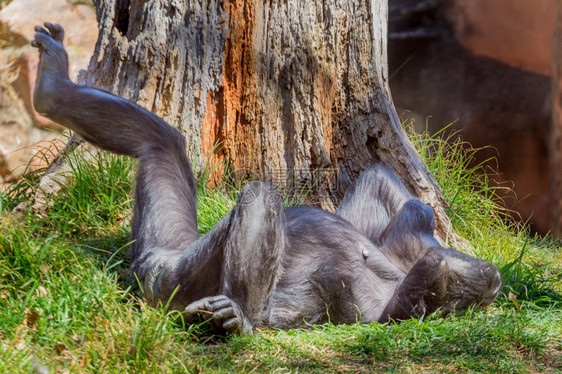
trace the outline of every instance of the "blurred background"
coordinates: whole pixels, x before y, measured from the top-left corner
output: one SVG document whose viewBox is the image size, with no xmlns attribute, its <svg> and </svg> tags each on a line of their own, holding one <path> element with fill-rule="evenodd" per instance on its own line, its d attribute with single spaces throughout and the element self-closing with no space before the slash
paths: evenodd
<svg viewBox="0 0 562 374">
<path fill-rule="evenodd" d="M 551 222 L 549 192 L 549 141 L 551 137 L 552 107 L 551 91 L 556 4 L 555 0 L 389 0 L 389 65 L 391 90 L 398 114 L 405 120 L 414 119 L 415 130 L 435 133 L 451 123 L 449 131 L 460 131 L 458 135 L 474 147 L 488 147 L 477 153 L 477 163 L 495 157 L 489 165 L 500 173 L 494 179 L 498 185 L 513 188 L 512 192 L 503 191 L 505 205 L 514 210 L 514 216 L 530 223 L 533 230 L 542 234 L 549 232 Z"/>
</svg>

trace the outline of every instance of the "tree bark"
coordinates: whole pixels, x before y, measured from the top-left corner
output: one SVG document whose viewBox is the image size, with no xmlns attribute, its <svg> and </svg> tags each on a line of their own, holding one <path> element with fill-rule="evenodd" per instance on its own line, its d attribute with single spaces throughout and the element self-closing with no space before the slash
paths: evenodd
<svg viewBox="0 0 562 374">
<path fill-rule="evenodd" d="M 322 205 L 336 204 L 347 188 L 364 168 L 375 161 L 381 161 L 392 167 L 413 194 L 433 207 L 436 214 L 437 236 L 442 240 L 455 238 L 445 211 L 447 205 L 438 186 L 407 138 L 395 111 L 388 84 L 386 41 L 388 5 L 386 0 L 261 1 L 253 0 L 178 0 L 130 1 L 98 0 L 97 7 L 100 34 L 88 71 L 81 78 L 83 83 L 102 88 L 125 97 L 154 112 L 179 129 L 185 136 L 190 154 L 196 155 L 194 166 L 199 169 L 208 163 L 224 162 L 236 170 L 249 171 L 282 187 L 293 177 L 299 182 L 316 180 L 319 170 L 326 172 L 329 182 L 316 186 L 316 193 L 330 199 Z M 237 175 L 245 178 L 247 171 Z"/>
<path fill-rule="evenodd" d="M 553 97 L 553 105 L 552 120 L 549 151 L 550 169 L 551 231 L 554 236 L 560 238 L 562 237 L 562 0 L 557 0 L 556 5 L 557 6 L 556 15 L 553 54 L 553 73 L 552 77 Z"/>
</svg>

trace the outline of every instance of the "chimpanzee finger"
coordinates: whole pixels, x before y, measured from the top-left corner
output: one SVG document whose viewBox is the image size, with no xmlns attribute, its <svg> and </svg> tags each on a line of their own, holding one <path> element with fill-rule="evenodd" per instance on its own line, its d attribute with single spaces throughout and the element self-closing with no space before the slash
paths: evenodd
<svg viewBox="0 0 562 374">
<path fill-rule="evenodd" d="M 57 41 L 62 42 L 64 38 L 64 33 L 65 35 L 64 28 L 60 25 L 47 22 L 44 25 L 49 31 L 52 37 Z"/>
<path fill-rule="evenodd" d="M 50 35 L 50 33 L 47 29 L 42 26 L 38 25 L 37 24 L 34 28 L 34 30 L 36 33 L 40 33 L 48 35 Z"/>
</svg>

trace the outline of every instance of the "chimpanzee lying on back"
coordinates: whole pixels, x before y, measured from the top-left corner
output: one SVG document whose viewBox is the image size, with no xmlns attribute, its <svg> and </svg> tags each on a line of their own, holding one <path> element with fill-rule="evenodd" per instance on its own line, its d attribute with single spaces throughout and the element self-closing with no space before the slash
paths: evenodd
<svg viewBox="0 0 562 374">
<path fill-rule="evenodd" d="M 498 270 L 491 264 L 449 248 L 442 248 L 433 236 L 434 218 L 432 209 L 410 195 L 391 170 L 379 163 L 364 171 L 334 214 L 310 207 L 283 208 L 273 188 L 261 182 L 251 182 L 245 186 L 234 209 L 207 234 L 199 238 L 196 211 L 196 186 L 181 134 L 151 112 L 112 94 L 95 88 L 76 85 L 69 80 L 67 55 L 62 45 L 64 31 L 61 26 L 46 23 L 44 28 L 38 25 L 33 43 L 41 55 L 34 101 L 37 110 L 59 123 L 75 131 L 86 140 L 100 148 L 138 158 L 133 228 L 132 269 L 140 281 L 147 297 L 165 302 L 175 293 L 171 305 L 190 319 L 204 314 L 218 330 L 247 333 L 260 326 L 273 326 L 286 329 L 327 322 L 347 323 L 406 319 L 439 310 L 462 310 L 474 304 L 487 305 L 494 300 L 502 284 Z"/>
</svg>

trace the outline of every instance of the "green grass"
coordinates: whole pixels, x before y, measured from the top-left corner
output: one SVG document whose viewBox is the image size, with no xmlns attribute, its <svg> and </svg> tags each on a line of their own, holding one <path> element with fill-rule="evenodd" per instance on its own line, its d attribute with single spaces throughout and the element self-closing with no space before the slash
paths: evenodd
<svg viewBox="0 0 562 374">
<path fill-rule="evenodd" d="M 22 181 L 0 195 L 0 372 L 29 372 L 35 367 L 45 367 L 51 372 L 129 373 L 224 372 L 479 372 L 562 372 L 561 243 L 550 238 L 530 237 L 525 228 L 508 220 L 508 212 L 499 207 L 496 193 L 478 167 L 471 167 L 475 151 L 458 142 L 448 145 L 441 137 L 414 136 L 415 144 L 441 185 L 450 205 L 449 213 L 458 232 L 470 241 L 478 255 L 494 262 L 502 271 L 506 285 L 498 299 L 490 308 L 470 310 L 466 314 L 444 318 L 433 316 L 390 325 L 382 324 L 339 326 L 327 325 L 289 331 L 265 330 L 248 337 L 216 337 L 206 326 L 184 326 L 177 314 L 147 303 L 138 296 L 127 270 L 134 164 L 130 159 L 101 153 L 90 165 L 79 155 L 72 156 L 72 182 L 57 195 L 49 198 L 51 204 L 45 211 L 34 212 L 29 209 L 17 214 L 9 213 L 17 204 L 29 198 L 37 188 L 37 176 Z M 233 194 L 208 189 L 202 184 L 199 189 L 200 232 L 205 232 L 232 208 L 235 200 Z"/>
</svg>

